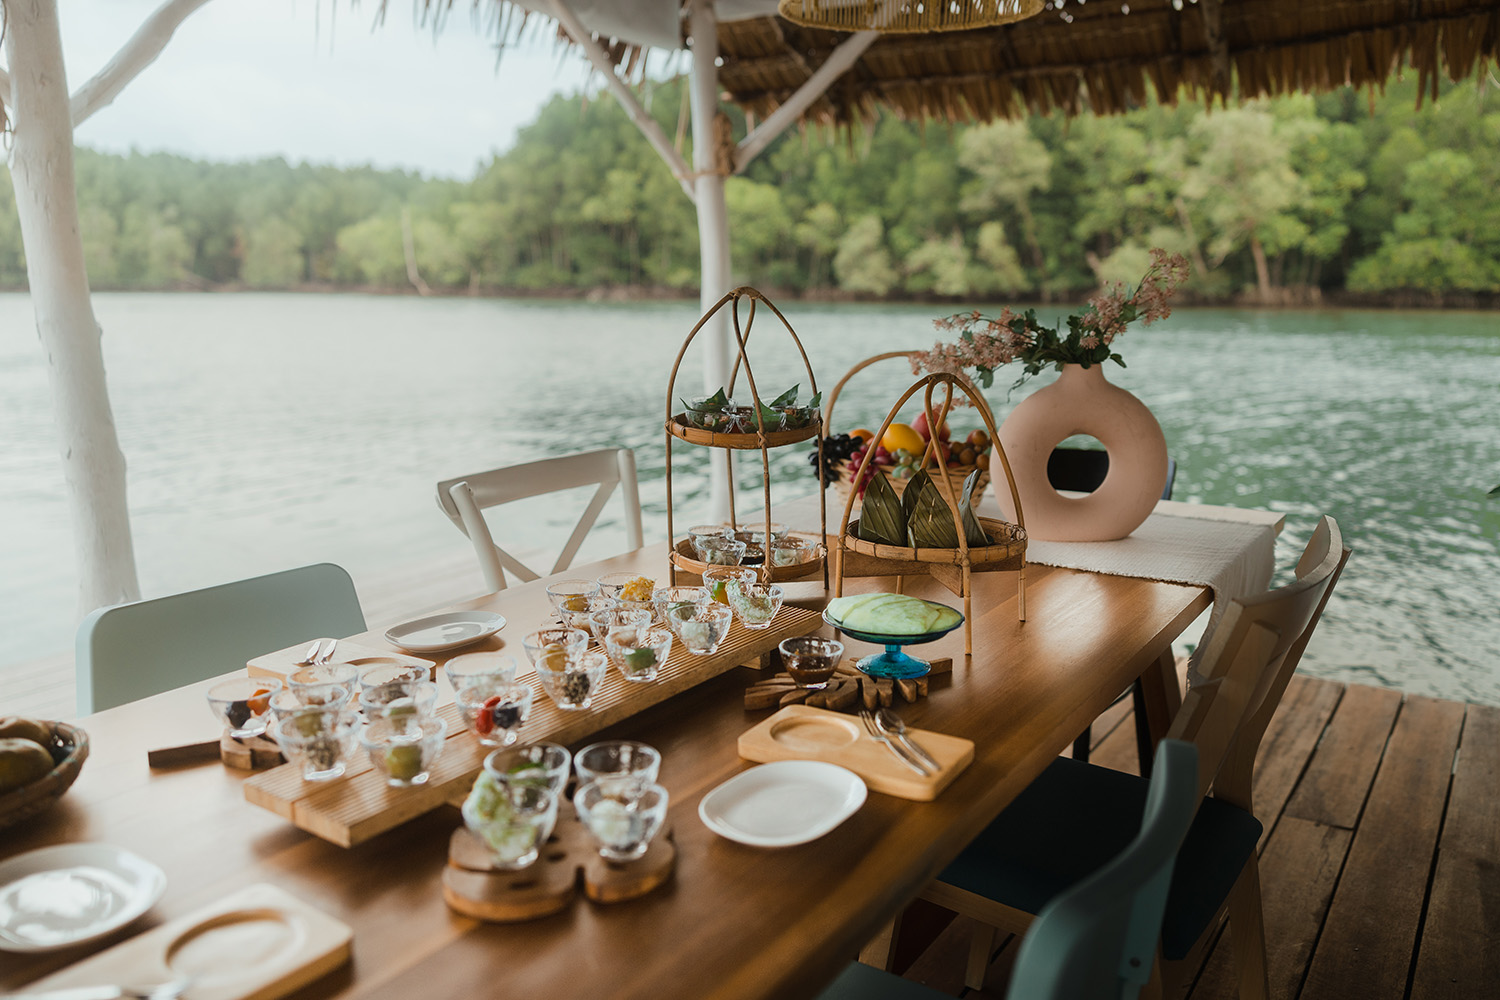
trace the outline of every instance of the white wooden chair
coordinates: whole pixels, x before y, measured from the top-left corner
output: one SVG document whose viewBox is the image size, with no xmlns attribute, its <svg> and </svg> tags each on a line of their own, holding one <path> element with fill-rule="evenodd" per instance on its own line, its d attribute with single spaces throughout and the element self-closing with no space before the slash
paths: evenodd
<svg viewBox="0 0 1500 1000">
<path fill-rule="evenodd" d="M 491 591 L 506 589 L 506 570 L 523 581 L 537 580 L 541 576 L 495 543 L 483 514 L 486 508 L 578 487 L 597 484 L 597 489 L 549 573 L 566 570 L 618 484 L 624 501 L 627 551 L 639 549 L 643 543 L 641 509 L 633 451 L 627 448 L 611 448 L 486 471 L 442 481 L 437 484 L 437 500 L 444 513 L 472 541 L 486 585 Z"/>
</svg>

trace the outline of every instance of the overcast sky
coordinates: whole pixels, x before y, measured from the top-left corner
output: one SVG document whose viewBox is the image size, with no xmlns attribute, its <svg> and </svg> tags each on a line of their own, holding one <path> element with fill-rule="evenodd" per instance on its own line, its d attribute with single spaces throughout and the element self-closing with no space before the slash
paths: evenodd
<svg viewBox="0 0 1500 1000">
<path fill-rule="evenodd" d="M 495 41 L 471 22 L 469 0 L 459 0 L 440 34 L 413 24 L 413 0 L 390 0 L 385 25 L 371 30 L 379 0 L 228 0 L 212 0 L 185 21 L 160 57 L 107 106 L 77 130 L 79 144 L 112 151 L 169 151 L 200 158 L 232 160 L 280 155 L 291 161 L 400 167 L 467 179 L 494 152 L 503 151 L 553 92 L 576 92 L 585 83 L 587 64 L 579 54 L 563 52 L 529 28 L 527 40 L 505 51 L 497 69 Z M 61 0 L 62 32 L 70 87 L 75 88 L 99 69 L 161 0 Z"/>
</svg>

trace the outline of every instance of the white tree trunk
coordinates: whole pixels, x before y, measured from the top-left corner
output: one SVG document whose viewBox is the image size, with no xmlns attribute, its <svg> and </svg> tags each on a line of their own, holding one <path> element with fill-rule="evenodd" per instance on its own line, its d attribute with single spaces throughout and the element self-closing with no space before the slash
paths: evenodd
<svg viewBox="0 0 1500 1000">
<path fill-rule="evenodd" d="M 140 598 L 126 498 L 125 460 L 119 446 L 108 398 L 99 326 L 92 311 L 79 226 L 74 175 L 72 120 L 55 0 L 8 0 L 5 38 L 14 104 L 8 109 L 14 126 L 12 174 L 38 334 L 46 356 L 77 548 L 75 553 L 80 577 L 80 615 L 98 607 Z"/>
<path fill-rule="evenodd" d="M 700 243 L 700 307 L 704 313 L 730 290 L 731 275 L 729 234 L 724 176 L 716 172 L 713 119 L 719 113 L 717 67 L 717 19 L 712 0 L 694 0 L 689 14 L 689 30 L 692 40 L 691 111 L 695 177 L 695 197 Z M 721 310 L 704 330 L 707 350 L 703 362 L 704 391 L 709 394 L 727 383 L 730 372 L 730 358 L 735 349 L 727 310 Z M 711 449 L 710 500 L 713 520 L 729 519 L 729 454 L 721 449 Z"/>
</svg>

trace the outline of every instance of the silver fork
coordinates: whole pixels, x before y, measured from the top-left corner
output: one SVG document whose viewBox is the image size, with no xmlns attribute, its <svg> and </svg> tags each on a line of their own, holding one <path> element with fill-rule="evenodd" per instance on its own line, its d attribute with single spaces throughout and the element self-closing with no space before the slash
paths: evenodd
<svg viewBox="0 0 1500 1000">
<path fill-rule="evenodd" d="M 316 663 L 320 648 L 324 640 L 319 638 L 312 644 L 304 654 L 303 658 L 292 665 L 294 666 L 308 666 Z"/>
<path fill-rule="evenodd" d="M 323 665 L 328 663 L 332 658 L 338 643 L 337 639 L 331 638 L 326 640 L 327 644 L 320 654 L 313 661 L 314 665 Z"/>
<path fill-rule="evenodd" d="M 869 735 L 875 740 L 885 745 L 896 758 L 920 775 L 928 777 L 929 773 L 926 767 L 914 759 L 909 757 L 889 739 L 877 724 L 873 716 L 869 710 L 861 709 L 859 715 Z"/>
</svg>

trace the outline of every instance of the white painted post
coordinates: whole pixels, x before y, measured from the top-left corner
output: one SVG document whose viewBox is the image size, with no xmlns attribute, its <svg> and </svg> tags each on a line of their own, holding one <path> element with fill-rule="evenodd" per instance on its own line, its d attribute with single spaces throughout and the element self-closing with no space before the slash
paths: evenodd
<svg viewBox="0 0 1500 1000">
<path fill-rule="evenodd" d="M 14 124 L 12 174 L 37 330 L 45 353 L 75 535 L 80 615 L 102 606 L 140 598 L 126 498 L 125 462 L 113 423 L 102 356 L 101 331 L 92 311 L 79 226 L 74 175 L 72 118 L 55 0 L 7 1 L 5 42 L 10 70 L 13 102 L 8 111 Z"/>
<path fill-rule="evenodd" d="M 713 122 L 719 110 L 717 20 L 712 0 L 693 0 L 688 18 L 692 47 L 691 106 L 696 205 L 700 242 L 700 307 L 704 313 L 731 289 L 730 249 L 724 176 L 715 172 Z M 707 350 L 703 366 L 704 392 L 711 393 L 728 382 L 732 349 L 729 316 L 722 310 L 705 329 Z M 729 513 L 729 474 L 728 453 L 720 449 L 710 449 L 711 520 L 727 520 Z"/>
</svg>

